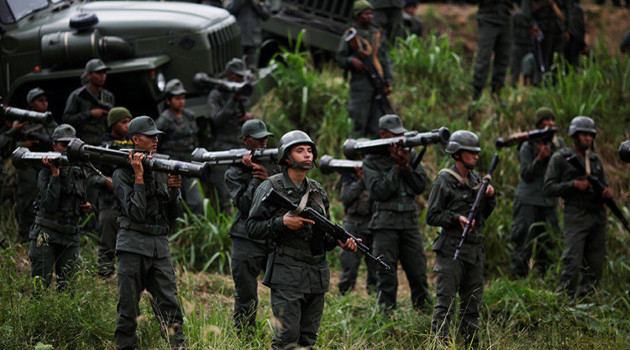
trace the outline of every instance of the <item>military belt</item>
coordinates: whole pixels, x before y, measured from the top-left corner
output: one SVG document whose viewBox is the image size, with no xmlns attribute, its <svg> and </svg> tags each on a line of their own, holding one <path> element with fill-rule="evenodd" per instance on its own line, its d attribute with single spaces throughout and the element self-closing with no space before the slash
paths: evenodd
<svg viewBox="0 0 630 350">
<path fill-rule="evenodd" d="M 376 202 L 375 205 L 376 211 L 387 211 L 404 212 L 417 211 L 417 207 L 415 202 L 396 203 L 388 203 Z"/>
<path fill-rule="evenodd" d="M 127 220 L 122 220 L 120 223 L 120 228 L 125 229 L 137 231 L 151 235 L 156 236 L 163 236 L 169 234 L 169 226 L 165 225 L 160 225 L 156 224 L 152 225 L 150 224 L 146 224 L 134 223 Z"/>
<path fill-rule="evenodd" d="M 294 248 L 289 247 L 285 246 L 281 246 L 276 249 L 278 254 L 290 257 L 296 260 L 310 264 L 318 264 L 322 262 L 326 259 L 326 254 L 316 255 L 315 256 L 308 254 L 306 254 Z"/>
<path fill-rule="evenodd" d="M 64 234 L 77 234 L 80 232 L 80 228 L 78 225 L 66 224 L 60 224 L 53 220 L 48 219 L 41 216 L 35 216 L 35 223 L 37 224 Z"/>
</svg>

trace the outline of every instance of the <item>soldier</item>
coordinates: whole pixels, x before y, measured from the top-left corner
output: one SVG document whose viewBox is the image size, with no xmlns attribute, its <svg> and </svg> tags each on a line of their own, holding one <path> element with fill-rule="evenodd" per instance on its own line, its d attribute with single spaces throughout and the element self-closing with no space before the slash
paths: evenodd
<svg viewBox="0 0 630 350">
<path fill-rule="evenodd" d="M 434 310 L 431 328 L 433 333 L 438 335 L 443 340 L 448 339 L 451 318 L 456 307 L 455 302 L 459 292 L 461 325 L 460 332 L 465 338 L 466 345 L 476 348 L 478 343 L 478 321 L 483 291 L 483 234 L 481 230 L 485 221 L 494 209 L 496 201 L 494 188 L 489 184 L 486 190 L 485 197 L 481 204 L 479 217 L 472 222 L 472 229 L 467 236 L 458 259 L 454 261 L 454 254 L 461 238 L 463 228 L 469 223 L 467 217 L 475 201 L 482 179 L 474 170 L 480 150 L 479 139 L 476 134 L 465 130 L 458 130 L 451 135 L 446 150 L 454 158 L 454 167 L 442 169 L 431 187 L 426 218 L 427 224 L 442 227 L 442 231 L 433 244 L 433 249 L 436 253 L 436 263 L 434 269 L 437 275 L 436 286 L 437 301 Z"/>
<path fill-rule="evenodd" d="M 259 185 L 270 176 L 279 172 L 278 165 L 267 162 L 258 164 L 253 162 L 250 154 L 243 158 L 242 164 L 232 166 L 226 171 L 225 181 L 230 193 L 234 207 L 238 209 L 238 214 L 230 230 L 230 236 L 232 240 L 232 253 L 231 258 L 232 274 L 235 285 L 234 319 L 237 331 L 241 334 L 245 330 L 252 332 L 256 325 L 255 320 L 258 303 L 257 288 L 257 276 L 265 269 L 267 257 L 270 252 L 268 240 L 249 239 L 246 228 L 246 221 L 251 207 L 254 194 Z M 246 121 L 242 127 L 243 143 L 248 150 L 267 147 L 267 138 L 274 135 L 267 131 L 265 124 L 259 120 L 254 119 Z"/>
<path fill-rule="evenodd" d="M 254 69 L 258 67 L 258 55 L 257 51 L 262 41 L 262 32 L 260 22 L 268 19 L 271 15 L 268 1 L 264 0 L 223 0 L 223 7 L 236 17 L 237 23 L 241 32 L 241 42 L 246 63 L 249 68 Z"/>
<path fill-rule="evenodd" d="M 419 17 L 415 16 L 415 13 L 418 6 L 418 0 L 404 0 L 404 8 L 402 14 L 402 22 L 407 36 L 414 34 L 421 38 L 423 32 L 423 26 L 422 22 Z"/>
<path fill-rule="evenodd" d="M 373 23 L 376 28 L 382 29 L 383 35 L 389 42 L 393 44 L 395 39 L 402 36 L 402 20 L 403 0 L 369 0 L 374 10 L 374 18 Z"/>
<path fill-rule="evenodd" d="M 187 161 L 191 161 L 191 154 L 197 143 L 196 136 L 198 129 L 194 112 L 185 108 L 186 100 L 186 91 L 183 85 L 179 79 L 172 79 L 166 84 L 165 91 L 165 108 L 156 122 L 157 128 L 163 132 L 160 141 L 159 151 L 168 155 L 178 160 Z M 183 199 L 193 214 L 203 215 L 203 197 L 198 184 L 198 179 L 187 177 L 183 177 L 181 190 Z"/>
<path fill-rule="evenodd" d="M 310 348 L 315 344 L 324 306 L 324 294 L 328 291 L 330 273 L 325 251 L 333 249 L 338 243 L 345 250 L 357 251 L 356 243 L 351 239 L 343 243 L 311 226 L 313 221 L 273 205 L 261 205 L 262 198 L 270 189 L 275 189 L 295 203 L 313 208 L 322 214 L 328 216 L 328 196 L 319 183 L 306 177 L 306 172 L 314 167 L 317 154 L 316 146 L 307 134 L 301 131 L 295 130 L 282 135 L 278 146 L 279 164 L 284 166 L 283 172 L 270 177 L 261 184 L 256 191 L 247 222 L 247 231 L 250 238 L 259 240 L 270 239 L 277 245 L 269 258 L 263 284 L 271 288 L 271 304 L 274 315 L 277 320 L 275 333 L 272 343 L 274 349 L 302 346 Z"/>
<path fill-rule="evenodd" d="M 241 94 L 225 91 L 216 88 L 209 93 L 208 101 L 211 123 L 213 142 L 213 149 L 218 150 L 227 150 L 240 147 L 239 141 L 241 137 L 240 132 L 242 124 L 247 120 L 252 119 L 252 115 L 247 110 L 247 98 Z M 219 202 L 222 210 L 228 212 L 230 211 L 229 202 L 229 194 L 225 185 L 224 176 L 227 166 L 214 166 L 210 175 L 210 181 L 217 192 Z M 225 76 L 227 80 L 237 82 L 243 82 L 250 73 L 242 59 L 234 58 L 227 63 L 225 71 Z"/>
<path fill-rule="evenodd" d="M 98 275 L 102 278 L 106 278 L 112 276 L 115 271 L 115 256 L 116 240 L 118 228 L 117 219 L 122 215 L 116 199 L 113 193 L 113 184 L 112 177 L 115 167 L 108 164 L 99 164 L 99 173 L 94 172 L 90 177 L 90 183 L 99 188 L 98 204 L 99 210 L 98 218 L 99 226 Z M 110 131 L 105 136 L 103 140 L 103 147 L 111 149 L 129 149 L 134 147 L 129 137 L 128 126 L 132 118 L 131 112 L 124 107 L 114 107 L 109 111 L 107 120 Z"/>
<path fill-rule="evenodd" d="M 100 145 L 107 129 L 107 116 L 108 112 L 115 104 L 115 100 L 114 95 L 103 87 L 106 81 L 107 72 L 110 68 L 101 60 L 96 58 L 88 61 L 85 67 L 85 73 L 88 80 L 87 84 L 73 91 L 68 98 L 64 112 L 62 117 L 62 121 L 75 127 L 77 131 L 77 136 L 89 145 Z"/>
<path fill-rule="evenodd" d="M 176 218 L 184 213 L 180 194 L 181 176 L 154 172 L 143 167 L 142 162 L 147 154 L 154 153 L 157 149 L 159 131 L 151 118 L 147 116 L 135 117 L 129 124 L 128 129 L 136 151 L 130 151 L 131 168 L 120 167 L 115 170 L 112 177 L 115 195 L 119 202 L 122 214 L 116 243 L 119 297 L 117 307 L 117 324 L 115 334 L 116 346 L 120 349 L 135 349 L 137 341 L 136 331 L 138 318 L 140 314 L 139 301 L 142 293 L 145 289 L 152 295 L 151 302 L 155 315 L 159 322 L 163 336 L 169 335 L 172 347 L 186 346 L 185 336 L 182 329 L 183 315 L 178 301 L 176 278 L 171 260 L 168 236 L 172 231 Z"/>
<path fill-rule="evenodd" d="M 532 42 L 534 39 L 530 30 L 529 22 L 525 16 L 521 11 L 517 11 L 511 14 L 512 45 L 509 58 L 510 60 L 510 67 L 512 86 L 515 87 L 519 84 L 519 79 L 522 72 L 524 76 L 529 75 L 530 80 L 533 72 L 526 72 L 523 68 L 523 62 L 525 57 L 533 52 Z M 525 78 L 525 83 L 526 85 L 530 82 Z"/>
<path fill-rule="evenodd" d="M 537 240 L 536 249 L 535 266 L 543 275 L 551 263 L 555 237 L 559 231 L 557 212 L 557 199 L 543 195 L 544 178 L 550 157 L 557 150 L 566 146 L 562 137 L 555 136 L 551 141 L 534 143 L 526 141 L 522 144 L 519 151 L 520 169 L 521 180 L 516 188 L 513 206 L 513 218 L 510 231 L 510 237 L 515 246 L 510 266 L 513 274 L 519 277 L 525 277 L 529 271 L 529 260 L 531 256 L 534 240 Z M 536 112 L 536 128 L 543 129 L 555 126 L 555 115 L 552 110 L 546 107 L 541 107 Z M 545 225 L 549 226 L 551 230 L 547 230 Z"/>
<path fill-rule="evenodd" d="M 543 59 L 543 64 L 546 71 L 550 71 L 553 63 L 553 58 L 555 53 L 562 54 L 565 46 L 569 41 L 570 37 L 569 33 L 569 29 L 576 28 L 573 16 L 574 12 L 572 8 L 574 3 L 574 0 L 523 0 L 522 7 L 523 13 L 529 21 L 532 32 L 541 31 L 543 37 L 540 43 Z"/>
<path fill-rule="evenodd" d="M 369 223 L 373 213 L 372 207 L 373 202 L 365 185 L 362 169 L 358 166 L 355 173 L 345 172 L 342 175 L 342 179 L 341 200 L 344 206 L 345 215 L 343 219 L 343 225 L 345 229 L 353 234 L 363 242 L 367 246 L 371 248 L 373 245 L 373 236 L 369 227 Z M 359 267 L 363 254 L 356 252 L 349 252 L 342 250 L 339 255 L 339 259 L 342 267 L 342 272 L 338 284 L 339 291 L 342 295 L 354 289 L 358 273 Z M 366 282 L 368 294 L 376 291 L 376 274 L 377 268 L 374 262 L 366 258 L 365 261 L 367 269 L 367 280 Z"/>
<path fill-rule="evenodd" d="M 491 86 L 493 95 L 498 95 L 503 86 L 509 63 L 512 36 L 510 22 L 510 12 L 513 6 L 513 0 L 501 1 L 497 0 L 481 1 L 476 15 L 478 26 L 477 58 L 475 63 L 473 79 L 473 100 L 478 100 L 486 83 L 491 64 L 492 70 Z M 494 53 L 494 59 L 492 59 Z"/>
<path fill-rule="evenodd" d="M 356 20 L 357 41 L 362 48 L 361 50 L 369 55 L 362 59 L 356 49 L 351 47 L 344 37 L 341 38 L 336 58 L 337 65 L 346 71 L 351 71 L 350 88 L 350 101 L 348 107 L 348 113 L 353 120 L 357 136 L 368 136 L 373 137 L 378 134 L 377 127 L 379 117 L 386 113 L 386 109 L 382 101 L 377 101 L 375 97 L 389 92 L 392 76 L 387 50 L 381 47 L 381 32 L 372 26 L 373 8 L 367 0 L 357 0 L 353 7 L 353 13 Z M 387 87 L 387 91 L 377 94 L 368 74 L 368 64 L 372 65 Z"/>
<path fill-rule="evenodd" d="M 562 148 L 553 154 L 548 166 L 544 181 L 544 187 L 545 195 L 555 197 L 561 196 L 564 200 L 564 230 L 565 248 L 562 255 L 562 260 L 564 267 L 560 278 L 559 289 L 564 291 L 571 296 L 575 294 L 581 271 L 582 277 L 577 297 L 583 297 L 592 291 L 602 275 L 605 261 L 606 247 L 606 211 L 602 198 L 613 198 L 613 192 L 607 185 L 603 167 L 599 158 L 593 151 L 593 143 L 596 133 L 594 120 L 584 116 L 579 116 L 572 119 L 569 128 L 568 135 L 573 138 L 573 146 Z M 566 159 L 576 154 L 589 175 L 599 178 L 606 186 L 601 194 L 595 193 L 587 179 Z"/>
<path fill-rule="evenodd" d="M 37 184 L 39 191 L 38 210 L 29 234 L 30 244 L 28 253 L 31 264 L 31 276 L 36 278 L 36 283 L 42 283 L 44 287 L 49 287 L 54 270 L 57 277 L 57 285 L 59 290 L 65 289 L 74 273 L 79 258 L 80 220 L 81 215 L 89 213 L 91 208 L 90 203 L 85 201 L 85 188 L 86 172 L 80 167 L 75 165 L 61 167 L 47 158 L 41 160 L 45 166 L 38 173 Z M 70 140 L 76 137 L 75 129 L 68 124 L 63 124 L 54 129 L 52 136 L 53 142 L 53 150 L 57 152 L 65 152 Z M 35 297 L 39 293 L 40 285 L 36 284 L 33 294 Z"/>
<path fill-rule="evenodd" d="M 427 266 L 421 234 L 418 227 L 418 210 L 415 200 L 416 196 L 422 194 L 426 187 L 427 177 L 416 152 L 392 144 L 388 153 L 366 155 L 363 162 L 363 173 L 367 189 L 375 202 L 375 212 L 369 226 L 374 235 L 374 247 L 375 255 L 383 255 L 384 262 L 395 268 L 389 271 L 382 269 L 377 270 L 378 305 L 386 309 L 394 309 L 396 305 L 396 297 L 398 284 L 396 268 L 400 260 L 410 285 L 412 305 L 418 310 L 426 310 L 431 305 L 426 274 Z M 381 138 L 388 138 L 402 135 L 406 131 L 398 115 L 385 115 L 379 119 L 378 124 Z"/>
<path fill-rule="evenodd" d="M 16 192 L 16 212 L 18 219 L 18 227 L 19 237 L 22 242 L 28 242 L 30 228 L 33 223 L 35 211 L 35 203 L 37 199 L 38 192 L 37 181 L 37 170 L 31 166 L 26 168 L 17 170 L 18 184 Z M 36 123 L 26 123 L 20 131 L 20 137 L 21 141 L 16 142 L 18 147 L 25 147 L 32 151 L 45 152 L 52 151 L 52 140 L 51 136 L 57 124 L 54 120 L 49 123 L 44 124 Z M 30 110 L 43 113 L 47 112 L 48 108 L 48 100 L 46 92 L 40 88 L 34 88 L 28 92 L 26 101 Z"/>
</svg>

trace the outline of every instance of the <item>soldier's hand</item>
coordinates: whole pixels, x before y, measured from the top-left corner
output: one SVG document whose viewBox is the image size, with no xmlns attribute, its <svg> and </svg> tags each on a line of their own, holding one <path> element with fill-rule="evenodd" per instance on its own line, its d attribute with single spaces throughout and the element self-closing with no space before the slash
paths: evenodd
<svg viewBox="0 0 630 350">
<path fill-rule="evenodd" d="M 95 118 L 100 118 L 108 114 L 108 111 L 104 109 L 99 108 L 95 108 L 90 111 L 92 117 Z"/>
<path fill-rule="evenodd" d="M 244 165 L 247 167 L 252 167 L 253 162 L 252 161 L 252 153 L 250 152 L 243 156 L 242 161 L 243 165 Z"/>
<path fill-rule="evenodd" d="M 543 144 L 545 143 L 540 142 L 538 145 L 539 152 L 537 158 L 539 161 L 543 161 L 548 158 L 551 154 L 551 145 Z"/>
<path fill-rule="evenodd" d="M 493 186 L 489 184 L 488 183 L 488 187 L 486 189 L 485 195 L 486 197 L 490 197 L 494 196 L 495 192 L 495 190 Z"/>
<path fill-rule="evenodd" d="M 602 197 L 607 199 L 612 198 L 613 198 L 613 192 L 611 188 L 609 187 L 605 187 L 602 193 Z"/>
<path fill-rule="evenodd" d="M 339 240 L 337 240 L 338 243 L 340 247 L 346 251 L 355 252 L 357 251 L 357 243 L 352 239 L 347 239 L 345 243 L 344 243 Z M 363 240 L 359 239 L 357 240 L 360 242 Z"/>
<path fill-rule="evenodd" d="M 169 188 L 180 188 L 182 183 L 182 179 L 180 175 L 176 175 L 168 174 L 168 178 L 167 183 Z"/>
<path fill-rule="evenodd" d="M 366 70 L 366 66 L 365 65 L 362 61 L 355 57 L 353 57 L 352 60 L 352 64 L 355 70 L 361 72 Z"/>
<path fill-rule="evenodd" d="M 247 121 L 252 119 L 252 114 L 248 112 L 246 113 L 245 113 L 239 118 L 239 122 L 243 123 Z"/>
<path fill-rule="evenodd" d="M 89 214 L 91 211 L 91 203 L 87 202 L 84 202 L 80 204 L 80 207 L 83 213 L 85 214 Z"/>
<path fill-rule="evenodd" d="M 314 224 L 315 222 L 309 219 L 304 218 L 299 216 L 292 216 L 284 215 L 283 218 L 283 222 L 285 226 L 291 230 L 297 230 L 303 228 L 305 225 L 310 224 Z"/>
<path fill-rule="evenodd" d="M 22 129 L 28 122 L 29 121 L 26 121 L 21 123 L 15 122 L 13 123 L 12 128 L 13 130 L 18 131 Z"/>
<path fill-rule="evenodd" d="M 467 218 L 468 217 L 462 216 L 459 217 L 459 222 L 463 230 L 465 227 L 469 222 Z M 471 230 L 474 227 L 475 221 L 474 219 L 471 224 Z"/>
<path fill-rule="evenodd" d="M 266 180 L 268 178 L 268 174 L 266 169 L 264 166 L 254 163 L 252 163 L 252 173 L 253 177 L 258 178 L 262 180 Z"/>
<path fill-rule="evenodd" d="M 45 157 L 42 159 L 42 163 L 47 166 L 50 167 L 52 174 L 52 176 L 57 177 L 60 175 L 60 167 L 54 165 L 54 163 L 49 157 Z"/>
<path fill-rule="evenodd" d="M 409 166 L 409 160 L 410 150 L 404 147 L 398 145 L 392 142 L 390 149 L 390 154 L 394 160 L 395 165 L 403 169 L 407 169 Z"/>
<path fill-rule="evenodd" d="M 579 190 L 580 191 L 586 191 L 587 189 L 592 187 L 592 185 L 585 179 L 575 179 L 573 182 L 573 186 Z"/>
<path fill-rule="evenodd" d="M 108 190 L 109 191 L 113 191 L 113 181 L 111 177 L 106 177 L 106 186 Z"/>
<path fill-rule="evenodd" d="M 144 172 L 142 163 L 143 159 L 147 156 L 145 154 L 141 152 L 136 152 L 135 155 L 131 149 L 129 152 L 130 165 L 134 171 L 135 179 L 135 183 L 141 184 L 144 183 L 143 178 L 143 172 Z"/>
</svg>

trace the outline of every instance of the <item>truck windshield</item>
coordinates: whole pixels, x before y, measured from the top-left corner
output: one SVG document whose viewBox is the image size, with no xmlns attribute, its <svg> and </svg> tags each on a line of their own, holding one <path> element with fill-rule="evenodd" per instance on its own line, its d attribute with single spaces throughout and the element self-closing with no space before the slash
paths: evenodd
<svg viewBox="0 0 630 350">
<path fill-rule="evenodd" d="M 14 23 L 25 17 L 32 13 L 45 8 L 49 6 L 48 0 L 3 0 L 4 4 L 0 5 L 0 7 L 7 7 L 7 11 L 0 11 L 0 19 L 3 23 L 8 24 Z"/>
</svg>

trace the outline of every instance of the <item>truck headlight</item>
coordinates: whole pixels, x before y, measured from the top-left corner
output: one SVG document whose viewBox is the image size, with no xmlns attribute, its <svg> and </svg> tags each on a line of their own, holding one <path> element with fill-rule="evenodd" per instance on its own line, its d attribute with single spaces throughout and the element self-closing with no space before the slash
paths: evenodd
<svg viewBox="0 0 630 350">
<path fill-rule="evenodd" d="M 164 91 L 166 83 L 166 80 L 162 72 L 159 72 L 156 77 L 156 81 L 158 89 L 162 92 Z"/>
</svg>

